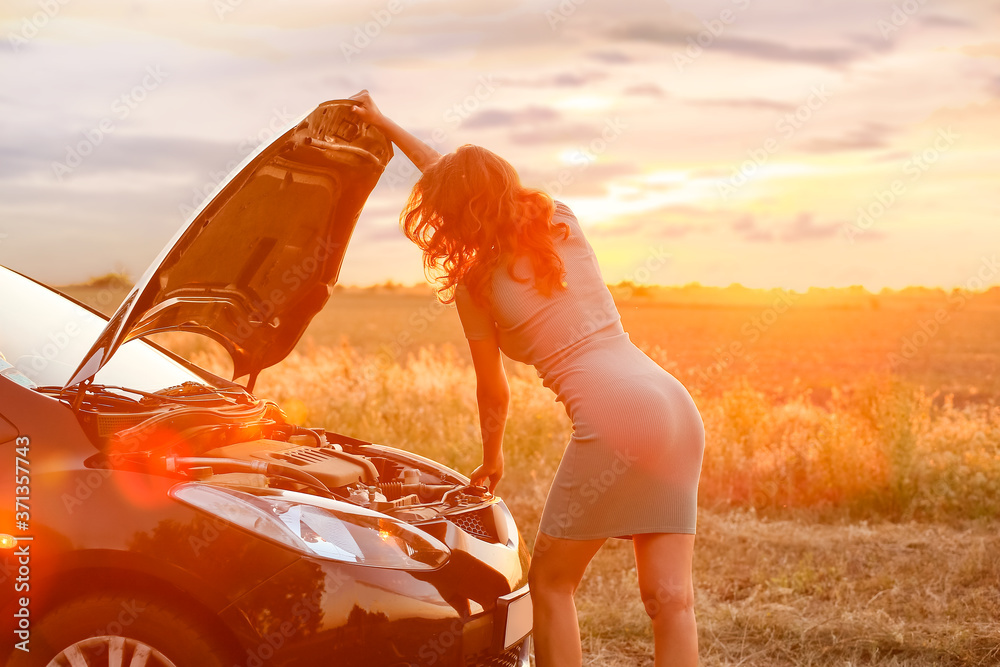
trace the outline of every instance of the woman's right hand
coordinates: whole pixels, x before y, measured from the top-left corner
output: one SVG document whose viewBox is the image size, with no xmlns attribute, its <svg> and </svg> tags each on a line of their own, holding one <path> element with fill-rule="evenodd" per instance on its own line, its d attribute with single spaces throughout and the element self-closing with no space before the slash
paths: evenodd
<svg viewBox="0 0 1000 667">
<path fill-rule="evenodd" d="M 360 117 L 362 121 L 378 128 L 383 128 L 386 118 L 377 107 L 366 88 L 347 99 L 356 101 L 352 110 Z"/>
<path fill-rule="evenodd" d="M 504 473 L 504 463 L 502 454 L 490 461 L 486 461 L 481 465 L 470 475 L 470 485 L 475 486 L 484 486 L 492 495 Z"/>
<path fill-rule="evenodd" d="M 378 109 L 366 88 L 347 99 L 354 102 L 353 110 L 362 122 L 374 127 L 384 134 L 387 139 L 396 145 L 417 168 L 422 172 L 435 163 L 441 156 L 438 152 L 387 117 Z"/>
</svg>

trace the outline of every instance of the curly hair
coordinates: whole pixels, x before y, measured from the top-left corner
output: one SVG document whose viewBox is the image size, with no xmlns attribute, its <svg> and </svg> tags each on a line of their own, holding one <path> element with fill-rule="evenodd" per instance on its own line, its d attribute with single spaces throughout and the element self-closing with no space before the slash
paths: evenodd
<svg viewBox="0 0 1000 667">
<path fill-rule="evenodd" d="M 438 283 L 438 299 L 444 303 L 454 302 L 456 286 L 464 283 L 475 301 L 485 304 L 490 294 L 490 278 L 495 268 L 505 262 L 509 275 L 521 283 L 531 279 L 514 275 L 515 262 L 527 256 L 533 269 L 535 289 L 549 297 L 555 289 L 563 289 L 564 265 L 554 246 L 554 231 L 561 230 L 564 239 L 570 234 L 566 223 L 553 223 L 554 202 L 550 196 L 541 191 L 523 187 L 516 171 L 507 161 L 485 148 L 467 144 L 439 159 L 426 169 L 412 190 L 400 218 L 403 233 L 422 250 L 425 273 L 430 280 Z"/>
</svg>

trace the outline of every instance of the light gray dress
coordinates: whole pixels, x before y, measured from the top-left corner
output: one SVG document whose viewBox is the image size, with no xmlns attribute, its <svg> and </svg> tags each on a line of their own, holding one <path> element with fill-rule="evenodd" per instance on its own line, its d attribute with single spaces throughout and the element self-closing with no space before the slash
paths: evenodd
<svg viewBox="0 0 1000 667">
<path fill-rule="evenodd" d="M 566 288 L 546 297 L 535 290 L 533 278 L 523 283 L 511 278 L 504 263 L 494 271 L 489 309 L 476 304 L 462 284 L 456 290 L 456 304 L 468 340 L 495 339 L 504 355 L 535 367 L 543 382 L 565 406 L 574 431 L 552 483 L 538 529 L 554 537 L 581 540 L 649 533 L 695 533 L 698 485 L 704 447 L 704 426 L 693 400 L 682 384 L 635 346 L 622 328 L 619 314 L 602 277 L 596 257 L 572 211 L 560 202 L 556 202 L 555 221 L 568 223 L 571 235 L 565 240 L 558 234 L 554 245 L 564 263 Z M 532 277 L 530 261 L 522 257 L 514 267 L 518 278 Z"/>
</svg>

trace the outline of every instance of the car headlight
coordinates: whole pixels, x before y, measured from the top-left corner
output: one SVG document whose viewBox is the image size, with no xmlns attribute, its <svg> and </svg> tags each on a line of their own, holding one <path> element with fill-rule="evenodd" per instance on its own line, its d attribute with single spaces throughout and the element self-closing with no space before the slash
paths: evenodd
<svg viewBox="0 0 1000 667">
<path fill-rule="evenodd" d="M 204 484 L 187 482 L 176 485 L 170 491 L 170 495 L 183 502 L 259 535 L 307 555 L 343 562 L 375 567 L 411 570 L 433 570 L 445 564 L 451 552 L 444 543 L 404 523 L 373 511 L 332 500 L 314 498 L 305 494 L 287 492 L 273 496 L 260 496 L 236 490 Z"/>
</svg>

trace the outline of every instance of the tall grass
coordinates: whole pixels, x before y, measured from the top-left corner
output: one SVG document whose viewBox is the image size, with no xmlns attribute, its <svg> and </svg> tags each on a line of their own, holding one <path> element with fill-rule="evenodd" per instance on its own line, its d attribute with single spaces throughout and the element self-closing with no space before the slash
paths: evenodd
<svg viewBox="0 0 1000 667">
<path fill-rule="evenodd" d="M 993 406 L 971 405 L 958 409 L 947 399 L 936 402 L 922 390 L 889 377 L 871 377 L 849 393 L 836 392 L 825 406 L 814 405 L 807 391 L 776 405 L 744 382 L 715 400 L 706 400 L 703 408 L 710 444 L 702 479 L 702 502 L 709 504 L 746 506 L 759 510 L 807 509 L 848 514 L 855 517 L 934 520 L 996 516 L 1000 508 L 1000 410 Z"/>
<path fill-rule="evenodd" d="M 746 378 L 734 378 L 729 389 L 707 393 L 695 384 L 692 390 L 706 425 L 706 449 L 699 495 L 701 505 L 712 509 L 745 508 L 771 514 L 802 513 L 860 518 L 943 520 L 985 517 L 1000 515 L 1000 408 L 983 404 L 959 407 L 889 376 L 872 376 L 850 391 L 836 391 L 823 406 L 813 402 L 807 389 L 777 402 L 749 384 Z M 263 373 L 257 393 L 274 399 L 297 421 L 416 451 L 469 473 L 478 464 L 481 450 L 475 395 L 475 376 L 470 364 L 450 346 L 425 347 L 401 361 L 342 345 L 338 347 L 314 347 L 294 353 L 279 366 Z M 512 404 L 505 440 L 506 476 L 501 492 L 535 518 L 570 434 L 570 423 L 562 407 L 529 368 L 514 364 L 510 369 Z M 212 368 L 220 360 L 206 352 L 195 354 L 195 362 Z"/>
<path fill-rule="evenodd" d="M 821 406 L 805 391 L 775 400 L 743 378 L 735 378 L 727 389 L 691 387 L 706 424 L 707 446 L 700 491 L 699 533 L 694 565 L 701 662 L 708 667 L 815 667 L 855 665 L 928 667 L 990 665 L 1000 660 L 999 543 L 994 522 L 966 520 L 996 514 L 1000 504 L 1000 410 L 980 405 L 961 408 L 890 377 L 871 377 L 858 388 L 835 393 Z M 403 360 L 346 346 L 304 348 L 262 375 L 257 394 L 276 399 L 292 419 L 419 452 L 469 473 L 479 461 L 480 442 L 475 399 L 475 377 L 469 363 L 452 347 L 422 348 Z M 584 644 L 584 666 L 652 667 L 653 636 L 639 596 L 631 544 L 610 539 L 592 562 L 576 596 Z M 512 408 L 505 439 L 506 473 L 499 489 L 531 544 L 546 493 L 571 429 L 563 409 L 529 368 L 511 366 Z M 204 366 L 225 366 L 223 356 L 202 351 L 192 356 Z M 847 522 L 815 522 L 822 514 L 863 519 Z"/>
</svg>

